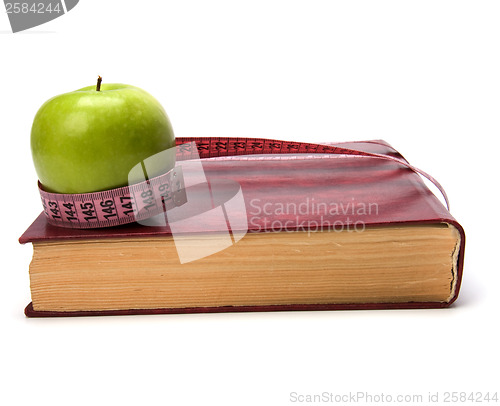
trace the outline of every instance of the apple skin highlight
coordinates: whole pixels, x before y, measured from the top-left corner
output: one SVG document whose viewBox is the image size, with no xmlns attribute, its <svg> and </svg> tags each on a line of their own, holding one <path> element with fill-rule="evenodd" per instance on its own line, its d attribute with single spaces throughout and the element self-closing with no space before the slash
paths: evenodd
<svg viewBox="0 0 500 406">
<path fill-rule="evenodd" d="M 42 105 L 35 116 L 31 132 L 31 151 L 38 178 L 44 189 L 51 192 L 70 194 L 95 192 L 125 186 L 129 183 L 128 174 L 134 166 L 157 153 L 175 146 L 175 138 L 169 118 L 160 103 L 146 91 L 130 85 L 101 83 L 98 91 L 95 86 L 89 86 L 78 90 L 53 97 Z M 149 177 L 160 175 L 173 167 L 175 162 L 155 162 L 153 166 L 149 165 Z"/>
</svg>

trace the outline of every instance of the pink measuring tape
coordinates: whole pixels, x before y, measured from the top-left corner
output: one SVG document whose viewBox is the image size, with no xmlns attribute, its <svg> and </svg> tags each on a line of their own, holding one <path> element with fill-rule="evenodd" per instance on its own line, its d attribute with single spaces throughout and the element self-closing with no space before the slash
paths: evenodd
<svg viewBox="0 0 500 406">
<path fill-rule="evenodd" d="M 186 203 L 185 185 L 181 167 L 178 166 L 164 174 L 132 185 L 99 192 L 79 194 L 63 194 L 44 191 L 42 184 L 38 184 L 44 211 L 49 223 L 60 227 L 79 228 L 95 228 L 115 226 L 149 218 Z M 176 160 L 180 161 L 198 158 L 202 159 L 222 157 L 232 157 L 248 155 L 275 154 L 331 154 L 341 156 L 372 157 L 396 162 L 410 169 L 426 178 L 434 184 L 442 194 L 449 210 L 449 201 L 443 188 L 433 177 L 410 164 L 402 158 L 329 145 L 255 138 L 213 137 L 184 137 L 176 139 Z"/>
</svg>

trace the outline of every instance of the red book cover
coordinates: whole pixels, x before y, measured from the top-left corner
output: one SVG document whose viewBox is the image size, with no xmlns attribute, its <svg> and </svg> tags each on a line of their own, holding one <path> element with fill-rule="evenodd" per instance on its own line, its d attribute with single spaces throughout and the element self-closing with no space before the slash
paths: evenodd
<svg viewBox="0 0 500 406">
<path fill-rule="evenodd" d="M 326 225 L 351 226 L 361 223 L 366 227 L 402 224 L 435 224 L 446 223 L 454 226 L 460 232 L 460 245 L 457 260 L 457 280 L 454 296 L 449 302 L 439 302 L 316 304 L 270 305 L 262 306 L 232 306 L 64 312 L 36 311 L 30 302 L 24 312 L 30 317 L 188 313 L 215 312 L 358 309 L 421 308 L 447 307 L 456 300 L 462 279 L 465 238 L 464 230 L 436 196 L 429 189 L 418 174 L 398 162 L 372 157 L 300 154 L 285 156 L 234 157 L 230 159 L 202 159 L 203 171 L 209 184 L 228 185 L 227 181 L 240 186 L 246 210 L 235 214 L 240 217 L 246 217 L 249 233 L 283 231 L 277 229 L 276 224 L 286 225 L 286 231 L 303 230 L 313 224 L 316 229 Z M 135 223 L 114 227 L 95 229 L 72 229 L 49 225 L 43 212 L 20 238 L 20 243 L 77 239 L 96 239 L 168 235 L 173 234 L 168 222 L 163 226 L 152 227 Z M 402 158 L 401 154 L 384 141 L 372 141 L 341 143 L 341 147 Z M 183 232 L 213 232 L 217 226 L 208 221 Z M 284 203 L 293 204 L 296 209 L 293 213 L 282 209 Z M 320 210 L 327 205 L 337 208 L 333 211 Z M 368 210 L 371 203 L 376 210 Z M 242 231 L 233 228 L 233 232 Z"/>
</svg>

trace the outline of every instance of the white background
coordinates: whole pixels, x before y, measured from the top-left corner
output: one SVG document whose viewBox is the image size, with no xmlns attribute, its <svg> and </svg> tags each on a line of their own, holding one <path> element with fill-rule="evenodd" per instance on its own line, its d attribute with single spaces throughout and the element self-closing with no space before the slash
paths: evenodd
<svg viewBox="0 0 500 406">
<path fill-rule="evenodd" d="M 291 405 L 291 391 L 300 394 L 367 392 L 374 394 L 422 394 L 457 391 L 500 392 L 498 319 L 500 275 L 498 261 L 498 152 L 500 97 L 500 3 L 495 1 L 168 1 L 82 0 L 72 11 L 58 19 L 25 32 L 12 35 L 5 10 L 0 4 L 0 90 L 2 251 L 0 365 L 1 373 L 0 404 L 17 405 Z M 22 310 L 30 300 L 28 268 L 32 253 L 31 245 L 22 246 L 16 241 L 41 210 L 29 147 L 30 127 L 36 111 L 47 98 L 94 83 L 98 74 L 107 82 L 123 82 L 141 87 L 153 94 L 166 108 L 177 136 L 253 136 L 304 141 L 338 141 L 385 139 L 401 151 L 410 162 L 435 176 L 448 191 L 452 213 L 466 230 L 467 240 L 463 286 L 457 303 L 448 310 L 359 311 L 147 316 L 64 319 L 26 319 Z"/>
</svg>

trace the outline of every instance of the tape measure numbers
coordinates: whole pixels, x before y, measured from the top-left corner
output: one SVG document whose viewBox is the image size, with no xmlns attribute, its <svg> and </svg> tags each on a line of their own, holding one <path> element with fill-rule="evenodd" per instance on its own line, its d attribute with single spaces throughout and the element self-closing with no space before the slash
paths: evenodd
<svg viewBox="0 0 500 406">
<path fill-rule="evenodd" d="M 163 175 L 129 186 L 94 193 L 76 194 L 63 194 L 46 192 L 39 182 L 39 188 L 44 212 L 50 224 L 70 228 L 95 228 L 115 226 L 145 219 L 186 203 L 186 197 L 182 169 L 175 167 Z"/>
</svg>

